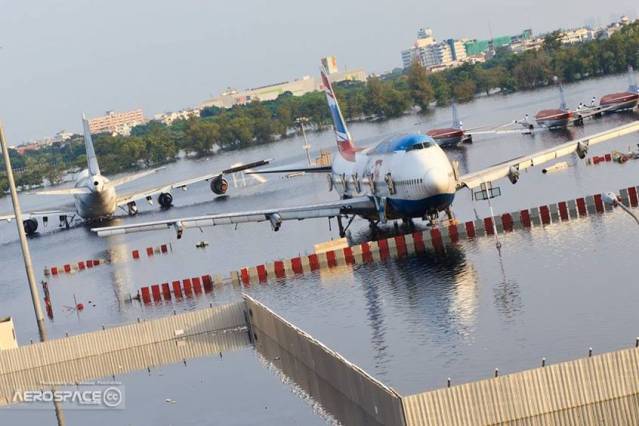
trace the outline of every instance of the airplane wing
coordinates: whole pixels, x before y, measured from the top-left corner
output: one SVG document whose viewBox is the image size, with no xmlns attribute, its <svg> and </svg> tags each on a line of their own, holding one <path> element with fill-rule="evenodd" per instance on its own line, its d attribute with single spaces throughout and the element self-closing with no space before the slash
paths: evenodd
<svg viewBox="0 0 639 426">
<path fill-rule="evenodd" d="M 27 212 L 23 212 L 22 215 L 24 220 L 28 219 L 48 216 L 63 215 L 72 216 L 76 214 L 76 211 L 71 209 L 67 210 L 48 210 Z M 0 215 L 0 222 L 7 221 L 5 222 L 10 222 L 15 219 L 15 215 L 12 213 L 8 214 Z"/>
<path fill-rule="evenodd" d="M 259 161 L 234 167 L 217 172 L 195 177 L 180 181 L 171 183 L 164 185 L 145 189 L 120 196 L 117 200 L 117 206 L 123 206 L 130 202 L 145 199 L 154 195 L 165 192 L 170 192 L 174 189 L 185 188 L 188 186 L 199 182 L 212 180 L 225 174 L 230 174 L 250 169 L 270 163 L 270 160 L 262 160 Z M 149 174 L 155 171 L 150 171 Z"/>
<path fill-rule="evenodd" d="M 120 178 L 111 180 L 111 184 L 115 187 L 117 187 L 130 182 L 134 181 L 152 174 L 156 173 L 165 167 L 160 167 L 131 175 L 124 176 Z"/>
<path fill-rule="evenodd" d="M 253 171 L 248 171 L 247 174 L 266 174 L 289 173 L 332 173 L 332 166 L 326 166 L 304 167 L 298 167 L 290 166 L 292 167 L 287 167 L 268 169 L 261 169 Z"/>
<path fill-rule="evenodd" d="M 576 152 L 580 158 L 584 158 L 590 146 L 600 143 L 638 131 L 639 131 L 639 120 L 634 122 L 582 138 L 565 143 L 542 151 L 503 162 L 483 170 L 467 174 L 460 177 L 458 180 L 457 190 L 461 189 L 465 187 L 471 189 L 478 187 L 483 183 L 488 183 L 508 176 L 512 181 L 516 182 L 521 171 L 559 158 Z"/>
<path fill-rule="evenodd" d="M 169 229 L 175 229 L 179 239 L 184 229 L 255 222 L 270 221 L 274 230 L 278 230 L 283 221 L 294 220 L 301 220 L 313 218 L 331 217 L 343 214 L 352 214 L 358 212 L 375 210 L 375 202 L 368 197 L 359 197 L 355 198 L 319 204 L 285 208 L 279 208 L 233 213 L 217 214 L 186 218 L 176 218 L 152 222 L 134 224 L 102 228 L 91 228 L 101 237 L 139 232 Z"/>
</svg>

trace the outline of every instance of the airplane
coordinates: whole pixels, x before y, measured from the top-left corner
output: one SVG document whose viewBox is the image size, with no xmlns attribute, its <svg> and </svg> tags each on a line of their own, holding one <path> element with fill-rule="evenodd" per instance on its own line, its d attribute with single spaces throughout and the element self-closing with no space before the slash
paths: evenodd
<svg viewBox="0 0 639 426">
<path fill-rule="evenodd" d="M 229 168 L 225 170 L 122 195 L 118 195 L 117 188 L 122 185 L 158 172 L 161 168 L 153 169 L 111 180 L 101 174 L 90 131 L 88 121 L 84 115 L 82 119 L 87 164 L 87 168 L 78 174 L 73 188 L 39 191 L 35 195 L 57 195 L 74 197 L 74 209 L 37 211 L 24 213 L 23 227 L 27 235 L 33 235 L 37 232 L 38 224 L 37 218 L 41 218 L 44 225 L 48 224 L 48 216 L 59 215 L 61 226 L 69 227 L 69 218 L 79 217 L 90 223 L 111 218 L 118 208 L 124 210 L 131 216 L 138 214 L 137 201 L 145 200 L 151 205 L 153 195 L 158 195 L 158 203 L 163 209 L 171 208 L 173 201 L 172 190 L 180 188 L 186 190 L 188 186 L 201 181 L 210 181 L 211 191 L 218 195 L 223 195 L 228 191 L 229 183 L 223 176 L 268 164 L 270 160 L 264 160 Z M 0 222 L 12 220 L 16 217 L 12 214 L 0 215 Z"/>
<path fill-rule="evenodd" d="M 158 221 L 91 229 L 101 237 L 154 230 L 174 229 L 179 240 L 185 229 L 252 222 L 270 222 L 272 229 L 277 232 L 284 221 L 336 217 L 342 238 L 355 217 L 359 216 L 369 220 L 373 229 L 377 224 L 396 219 L 404 219 L 410 226 L 413 218 L 436 219 L 443 210 L 449 214 L 456 192 L 466 188 L 472 191 L 479 186 L 480 190 L 473 193 L 475 199 L 486 199 L 494 196 L 493 181 L 506 177 L 514 184 L 519 180 L 521 171 L 573 153 L 581 159 L 585 158 L 590 146 L 618 137 L 639 131 L 639 121 L 566 143 L 532 154 L 505 161 L 481 171 L 460 175 L 457 162 L 451 161 L 432 137 L 422 134 L 411 134 L 389 137 L 370 147 L 358 147 L 353 141 L 347 127 L 326 71 L 322 69 L 321 73 L 322 83 L 335 131 L 338 153 L 331 166 L 270 169 L 256 171 L 260 173 L 291 173 L 295 172 L 324 173 L 328 176 L 329 190 L 335 189 L 339 196 L 339 200 L 319 204 L 170 219 Z M 345 228 L 341 219 L 350 217 Z"/>
</svg>

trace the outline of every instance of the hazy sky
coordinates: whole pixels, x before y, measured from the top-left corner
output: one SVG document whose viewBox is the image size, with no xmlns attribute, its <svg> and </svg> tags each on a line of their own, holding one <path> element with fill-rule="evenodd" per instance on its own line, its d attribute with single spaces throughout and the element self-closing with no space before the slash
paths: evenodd
<svg viewBox="0 0 639 426">
<path fill-rule="evenodd" d="M 10 144 L 14 145 L 33 138 L 52 135 L 60 129 L 79 131 L 82 111 L 93 117 L 109 109 L 122 110 L 142 107 L 147 116 L 193 105 L 227 87 L 247 88 L 317 73 L 320 56 L 337 55 L 339 65 L 379 72 L 401 66 L 400 51 L 412 44 L 418 27 L 430 26 L 438 39 L 468 37 L 487 38 L 491 27 L 494 35 L 515 34 L 530 26 L 535 33 L 563 27 L 580 26 L 587 22 L 605 23 L 623 14 L 635 17 L 639 6 L 636 0 L 582 0 L 575 2 L 548 0 L 523 1 L 505 0 L 436 2 L 421 0 L 329 0 L 308 2 L 303 0 L 237 0 L 231 1 L 177 0 L 117 0 L 101 1 L 79 0 L 0 0 L 0 119 L 4 122 Z"/>
</svg>

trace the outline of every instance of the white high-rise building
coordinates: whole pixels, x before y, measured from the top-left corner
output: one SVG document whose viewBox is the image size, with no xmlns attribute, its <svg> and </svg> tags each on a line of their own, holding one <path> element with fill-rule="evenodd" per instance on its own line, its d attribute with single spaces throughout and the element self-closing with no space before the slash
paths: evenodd
<svg viewBox="0 0 639 426">
<path fill-rule="evenodd" d="M 402 51 L 401 54 L 403 67 L 408 69 L 414 61 L 418 60 L 422 66 L 429 68 L 448 65 L 456 61 L 462 61 L 466 59 L 465 49 L 461 41 L 449 40 L 442 42 L 437 42 L 433 35 L 432 30 L 428 28 L 420 28 L 417 34 L 418 37 L 413 47 Z"/>
</svg>

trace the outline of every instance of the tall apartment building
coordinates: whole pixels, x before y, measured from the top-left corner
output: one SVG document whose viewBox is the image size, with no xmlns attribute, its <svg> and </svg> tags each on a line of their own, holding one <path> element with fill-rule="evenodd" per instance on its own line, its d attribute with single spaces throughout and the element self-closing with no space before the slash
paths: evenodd
<svg viewBox="0 0 639 426">
<path fill-rule="evenodd" d="M 408 68 L 415 60 L 419 61 L 421 65 L 428 68 L 432 68 L 451 65 L 456 61 L 462 61 L 466 59 L 466 53 L 462 42 L 452 39 L 440 42 L 437 42 L 433 35 L 432 30 L 427 28 L 420 28 L 417 34 L 418 37 L 413 47 L 402 51 L 401 54 L 403 67 Z"/>
<path fill-rule="evenodd" d="M 142 109 L 137 109 L 131 111 L 123 112 L 107 111 L 105 116 L 89 119 L 90 132 L 93 134 L 107 132 L 113 134 L 129 135 L 131 128 L 132 128 L 145 122 L 143 111 Z"/>
</svg>

